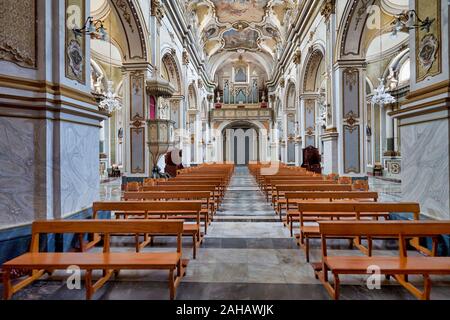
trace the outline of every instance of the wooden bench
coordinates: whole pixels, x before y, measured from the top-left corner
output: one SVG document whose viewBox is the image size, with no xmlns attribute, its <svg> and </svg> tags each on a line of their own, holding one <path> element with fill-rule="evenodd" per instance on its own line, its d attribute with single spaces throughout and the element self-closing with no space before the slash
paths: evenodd
<svg viewBox="0 0 450 320">
<path fill-rule="evenodd" d="M 201 218 L 204 222 L 204 231 L 206 236 L 209 224 L 213 217 L 215 213 L 214 199 L 210 192 L 205 192 L 197 191 L 195 192 L 128 192 L 124 193 L 123 198 L 124 201 L 181 201 L 185 200 L 189 201 L 193 200 L 196 201 L 200 201 L 204 204 L 201 212 Z M 186 216 L 186 219 L 195 219 L 195 216 Z M 120 215 L 120 213 L 115 213 Z"/>
<path fill-rule="evenodd" d="M 30 252 L 4 263 L 2 267 L 4 291 L 3 295 L 5 300 L 11 299 L 13 294 L 42 277 L 47 271 L 66 270 L 72 266 L 76 266 L 85 271 L 86 299 L 90 300 L 93 296 L 114 274 L 118 277 L 118 272 L 123 269 L 134 270 L 169 270 L 169 281 L 170 299 L 175 299 L 176 289 L 185 273 L 187 262 L 182 260 L 182 243 L 183 221 L 160 220 L 149 221 L 131 221 L 89 220 L 73 221 L 37 221 L 32 224 L 32 235 Z M 158 234 L 162 233 L 177 236 L 177 249 L 173 252 L 148 252 L 144 253 L 126 252 L 116 253 L 110 251 L 110 235 L 123 233 L 135 233 Z M 94 233 L 103 235 L 103 253 L 81 252 L 48 253 L 39 251 L 40 234 L 69 234 L 87 234 Z M 31 276 L 13 285 L 10 276 L 14 269 L 25 270 L 33 270 Z M 94 283 L 92 275 L 93 270 L 103 270 L 103 277 Z"/>
<path fill-rule="evenodd" d="M 323 185 L 321 184 L 310 184 L 306 185 L 300 184 L 294 185 L 286 184 L 281 185 L 275 185 L 275 192 L 272 198 L 272 204 L 274 208 L 278 208 L 278 204 L 286 203 L 286 199 L 284 197 L 285 193 L 300 192 L 322 192 L 326 191 L 333 192 L 347 192 L 352 191 L 352 185 L 328 184 Z"/>
<path fill-rule="evenodd" d="M 179 219 L 184 220 L 186 215 L 195 216 L 194 222 L 189 224 L 185 223 L 183 227 L 183 236 L 187 236 L 192 238 L 193 248 L 193 258 L 196 259 L 197 248 L 203 241 L 203 235 L 200 230 L 201 224 L 201 219 L 202 201 L 181 201 L 163 202 L 159 201 L 154 202 L 146 201 L 123 201 L 121 202 L 95 202 L 93 205 L 93 218 L 96 219 L 99 211 L 121 212 L 124 219 Z M 152 243 L 155 234 L 151 237 L 147 234 L 143 233 L 144 237 L 144 241 L 140 243 L 139 234 L 135 235 L 136 243 L 136 251 L 138 252 L 143 248 Z M 99 241 L 98 237 L 94 234 L 94 240 L 89 245 L 95 244 Z M 158 234 L 158 236 L 167 236 L 164 234 Z"/>
<path fill-rule="evenodd" d="M 287 227 L 290 227 L 292 236 L 292 223 L 301 221 L 299 219 L 298 203 L 319 202 L 378 202 L 378 192 L 362 192 L 352 191 L 350 192 L 301 192 L 285 193 L 285 202 L 280 200 L 279 207 L 279 211 L 282 217 L 282 210 L 286 208 L 286 217 L 283 221 Z"/>
<path fill-rule="evenodd" d="M 356 222 L 338 221 L 340 222 L 319 222 L 322 245 L 322 261 L 320 270 L 316 271 L 316 276 L 322 282 L 332 298 L 339 299 L 340 275 L 345 274 L 370 274 L 369 268 L 376 266 L 380 273 L 390 278 L 392 276 L 406 289 L 418 299 L 430 300 L 431 284 L 430 275 L 450 275 L 450 257 L 422 256 L 407 256 L 407 240 L 412 238 L 425 237 L 430 237 L 434 238 L 432 254 L 436 252 L 437 244 L 436 238 L 445 234 L 450 234 L 450 221 L 410 221 Z M 374 238 L 378 237 L 397 238 L 399 245 L 398 256 L 329 256 L 327 250 L 327 239 L 346 236 Z M 422 276 L 424 283 L 422 291 L 408 281 L 408 275 L 418 275 Z M 334 278 L 334 284 L 330 283 L 328 277 L 330 271 Z"/>
<path fill-rule="evenodd" d="M 300 223 L 300 232 L 298 236 L 300 246 L 304 248 L 307 262 L 309 262 L 309 240 L 313 238 L 320 238 L 319 225 L 305 225 L 305 222 L 315 221 L 319 222 L 325 219 L 333 220 L 346 219 L 354 220 L 371 219 L 377 220 L 381 218 L 387 219 L 391 212 L 406 212 L 413 213 L 416 220 L 419 220 L 420 206 L 418 203 L 381 203 L 377 202 L 367 203 L 359 203 L 355 202 L 345 203 L 340 202 L 328 203 L 303 203 L 299 202 L 298 207 Z M 372 239 L 367 239 L 368 244 L 367 248 L 362 245 L 361 238 L 353 238 L 353 243 L 356 247 L 369 256 L 372 256 Z M 418 240 L 414 245 L 424 251 L 426 249 L 419 246 Z"/>
<path fill-rule="evenodd" d="M 213 197 L 215 206 L 216 206 L 216 210 L 219 208 L 222 201 L 221 194 L 217 190 L 215 186 L 207 185 L 159 185 L 157 186 L 146 186 L 142 187 L 140 191 L 145 192 L 195 192 L 199 191 L 206 192 L 211 192 Z"/>
</svg>

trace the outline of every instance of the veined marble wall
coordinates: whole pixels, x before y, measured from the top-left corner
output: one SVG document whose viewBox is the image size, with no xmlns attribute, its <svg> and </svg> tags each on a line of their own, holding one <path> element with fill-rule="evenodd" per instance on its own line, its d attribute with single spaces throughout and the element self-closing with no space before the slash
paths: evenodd
<svg viewBox="0 0 450 320">
<path fill-rule="evenodd" d="M 28 224 L 35 220 L 42 219 L 62 218 L 81 211 L 92 206 L 93 202 L 99 199 L 99 128 L 67 122 L 55 122 L 46 120 L 0 117 L 0 229 Z"/>
<path fill-rule="evenodd" d="M 438 219 L 450 219 L 449 205 L 449 126 L 448 119 L 407 126 L 401 127 L 403 168 L 402 177 L 402 192 L 404 196 L 404 201 L 416 201 L 420 202 L 422 212 L 430 217 Z"/>
<path fill-rule="evenodd" d="M 35 219 L 44 219 L 47 214 L 47 204 L 46 179 L 47 169 L 46 120 L 20 119 L 16 118 L 0 117 L 0 228 L 5 228 L 28 223 Z"/>
<path fill-rule="evenodd" d="M 60 132 L 61 142 L 60 148 L 61 178 L 61 212 L 62 218 L 92 206 L 92 203 L 98 199 L 100 183 L 99 176 L 99 128 L 95 127 L 65 122 L 61 122 L 61 128 Z"/>
</svg>

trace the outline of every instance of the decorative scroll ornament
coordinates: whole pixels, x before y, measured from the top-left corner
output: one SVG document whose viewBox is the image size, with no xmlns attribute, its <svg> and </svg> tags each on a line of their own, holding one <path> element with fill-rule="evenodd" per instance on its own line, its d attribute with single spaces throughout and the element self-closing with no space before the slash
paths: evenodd
<svg viewBox="0 0 450 320">
<path fill-rule="evenodd" d="M 436 57 L 438 50 L 439 44 L 438 40 L 435 35 L 431 34 L 427 34 L 421 41 L 419 49 L 419 62 L 422 67 L 428 72 L 431 68 L 436 59 Z"/>
<path fill-rule="evenodd" d="M 71 40 L 69 44 L 67 49 L 67 53 L 69 61 L 69 65 L 75 76 L 81 81 L 82 81 L 83 77 L 83 62 L 84 58 L 83 51 L 80 44 L 77 40 Z"/>
</svg>

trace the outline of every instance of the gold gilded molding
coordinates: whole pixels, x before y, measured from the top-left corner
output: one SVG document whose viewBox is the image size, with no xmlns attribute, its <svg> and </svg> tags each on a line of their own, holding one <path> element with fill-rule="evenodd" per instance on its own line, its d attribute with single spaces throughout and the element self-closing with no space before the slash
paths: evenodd
<svg viewBox="0 0 450 320">
<path fill-rule="evenodd" d="M 0 34 L 0 60 L 4 60 L 12 62 L 22 67 L 29 68 L 37 68 L 37 17 L 36 0 L 23 0 L 19 1 L 11 0 L 0 0 L 0 19 L 1 23 Z"/>
<path fill-rule="evenodd" d="M 97 104 L 93 97 L 90 93 L 82 92 L 66 86 L 53 83 L 45 81 L 33 80 L 22 78 L 8 76 L 4 76 L 0 75 L 0 87 L 4 87 L 14 89 L 36 92 L 41 93 L 46 93 L 54 95 L 63 96 L 82 102 L 97 106 Z"/>
<path fill-rule="evenodd" d="M 403 105 L 408 104 L 425 99 L 426 99 L 439 95 L 446 93 L 450 93 L 450 80 L 446 80 L 441 82 L 440 82 L 420 89 L 409 93 L 406 97 L 406 101 L 401 104 Z"/>
</svg>

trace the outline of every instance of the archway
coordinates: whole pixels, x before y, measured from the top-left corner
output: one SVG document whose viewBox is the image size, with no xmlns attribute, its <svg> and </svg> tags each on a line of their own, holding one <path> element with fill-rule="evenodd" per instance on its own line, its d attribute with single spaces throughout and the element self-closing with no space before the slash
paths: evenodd
<svg viewBox="0 0 450 320">
<path fill-rule="evenodd" d="M 260 161 L 261 140 L 260 142 L 261 135 L 259 126 L 252 122 L 248 121 L 234 121 L 223 128 L 222 134 L 224 162 L 232 162 L 236 165 L 241 166 L 247 165 L 251 162 Z"/>
</svg>

